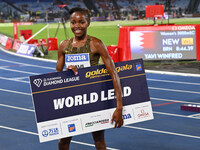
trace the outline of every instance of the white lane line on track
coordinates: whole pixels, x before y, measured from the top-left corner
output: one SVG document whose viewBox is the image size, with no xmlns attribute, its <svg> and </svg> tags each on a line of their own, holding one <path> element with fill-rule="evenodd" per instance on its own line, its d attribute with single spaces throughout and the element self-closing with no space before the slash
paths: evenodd
<svg viewBox="0 0 200 150">
<path fill-rule="evenodd" d="M 33 67 L 40 68 L 48 69 L 55 70 L 55 68 L 51 67 L 40 66 L 38 65 L 27 64 L 14 61 L 4 60 L 5 59 L 0 59 L 0 61 L 9 62 L 10 63 L 17 64 L 25 66 Z"/>
<path fill-rule="evenodd" d="M 22 110 L 26 111 L 35 112 L 33 109 L 29 109 L 20 107 L 13 106 L 4 104 L 0 104 L 0 106 L 14 109 Z"/>
<path fill-rule="evenodd" d="M 19 82 L 24 83 L 29 83 L 29 81 L 18 80 L 15 78 L 10 78 L 0 77 L 0 79 L 6 80 Z M 28 78 L 28 77 L 27 76 L 27 78 Z"/>
<path fill-rule="evenodd" d="M 7 68 L 0 67 L 0 69 L 9 71 L 22 73 L 27 74 L 38 75 L 40 73 L 36 73 L 23 71 L 11 69 L 7 69 Z"/>
<path fill-rule="evenodd" d="M 192 117 L 200 119 L 200 113 L 195 113 L 197 114 L 190 115 L 187 117 Z"/>
<path fill-rule="evenodd" d="M 145 128 L 130 126 L 125 126 L 123 127 L 129 128 L 141 130 L 154 132 L 159 133 L 172 135 L 186 137 L 191 138 L 200 139 L 200 136 L 196 136 L 184 134 L 172 132 L 158 130 Z"/>
<path fill-rule="evenodd" d="M 200 92 L 191 91 L 181 90 L 170 89 L 164 88 L 148 87 L 149 89 L 156 90 L 160 90 L 167 91 L 176 92 L 187 93 L 196 94 L 200 94 Z"/>
<path fill-rule="evenodd" d="M 200 139 L 200 137 L 196 136 L 195 136 L 184 134 L 177 133 L 164 131 L 151 129 L 143 128 L 128 126 L 123 126 L 125 127 L 137 129 L 142 130 L 156 132 L 161 133 L 174 135 L 183 136 L 185 137 L 196 138 Z M 165 113 L 161 112 L 157 112 L 153 111 L 153 113 L 157 114 L 166 115 L 178 117 L 180 117 L 192 119 L 200 119 L 200 118 L 198 118 L 187 116 L 175 114 Z M 23 108 L 19 107 L 12 106 L 1 104 L 0 105 L 0 106 L 7 107 L 15 109 L 17 109 L 21 110 L 34 112 L 34 110 L 30 109 Z"/>
<path fill-rule="evenodd" d="M 11 90 L 3 89 L 0 88 L 0 91 L 8 92 L 13 93 L 25 95 L 29 95 L 30 96 L 32 94 L 28 93 L 20 92 Z"/>
<path fill-rule="evenodd" d="M 0 128 L 1 128 L 14 131 L 25 133 L 33 135 L 39 135 L 36 133 L 32 132 L 18 129 L 8 127 L 4 126 L 0 126 Z"/>
<path fill-rule="evenodd" d="M 196 119 L 200 119 L 200 118 L 194 117 L 191 115 L 192 116 L 187 116 L 178 114 L 174 114 L 161 112 L 153 111 L 154 114 L 158 114 L 165 115 L 178 117 L 189 118 Z"/>
<path fill-rule="evenodd" d="M 183 103 L 196 104 L 200 104 L 200 103 L 194 102 L 184 101 L 174 100 L 170 99 L 166 99 L 158 98 L 150 97 L 151 100 L 155 100 L 164 101 L 176 102 Z"/>
<path fill-rule="evenodd" d="M 148 81 L 163 82 L 165 82 L 178 84 L 182 84 L 195 85 L 200 85 L 200 83 L 184 82 L 178 81 L 165 80 L 155 79 L 153 79 L 147 78 Z"/>
<path fill-rule="evenodd" d="M 137 129 L 141 130 L 154 132 L 159 133 L 168 134 L 172 135 L 181 136 L 185 137 L 192 138 L 200 139 L 200 138 L 199 136 L 195 136 L 191 135 L 183 134 L 172 132 L 170 132 L 158 130 L 144 128 L 129 126 L 123 126 L 127 128 Z M 38 135 L 37 133 L 26 131 L 18 129 L 6 127 L 4 126 L 0 126 L 0 128 L 2 128 L 15 131 L 25 133 L 34 135 Z M 94 145 L 86 143 L 75 141 L 74 142 L 74 143 L 79 144 L 81 144 L 89 146 L 94 146 Z M 112 150 L 116 150 L 118 149 L 109 148 L 108 149 Z M 161 114 L 165 114 L 167 113 L 163 113 Z M 182 117 L 184 116 L 180 116 L 178 117 Z M 156 113 L 158 113 L 157 111 Z M 184 117 L 186 117 L 185 115 Z M 190 118 L 189 116 L 188 118 Z"/>
<path fill-rule="evenodd" d="M 84 145 L 88 146 L 95 147 L 95 145 L 81 142 L 77 141 L 74 141 L 72 140 L 73 143 Z M 107 147 L 105 148 L 108 150 L 120 150 L 118 149 Z"/>
<path fill-rule="evenodd" d="M 200 74 L 196 74 L 186 73 L 172 72 L 164 71 L 148 70 L 145 70 L 146 73 L 160 74 L 169 75 L 182 76 L 184 76 L 189 77 L 187 76 L 194 77 L 200 77 Z"/>
<path fill-rule="evenodd" d="M 29 77 L 27 76 L 25 77 L 20 77 L 10 78 L 15 80 L 24 79 L 29 79 Z"/>
<path fill-rule="evenodd" d="M 0 128 L 1 128 L 14 131 L 28 134 L 33 135 L 37 135 L 38 137 L 38 133 L 36 133 L 28 131 L 18 129 L 4 126 L 0 126 Z M 95 146 L 94 144 L 91 144 L 83 142 L 76 141 L 72 140 L 71 142 L 77 144 L 88 146 L 92 147 L 96 147 Z M 110 148 L 112 147 L 107 147 L 108 150 L 118 150 L 120 149 Z"/>
</svg>

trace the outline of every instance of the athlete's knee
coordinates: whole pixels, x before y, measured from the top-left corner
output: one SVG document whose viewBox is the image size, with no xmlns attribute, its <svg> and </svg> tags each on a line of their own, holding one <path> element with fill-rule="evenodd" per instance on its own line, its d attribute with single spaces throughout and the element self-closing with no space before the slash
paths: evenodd
<svg viewBox="0 0 200 150">
<path fill-rule="evenodd" d="M 104 130 L 100 131 L 97 131 L 92 133 L 95 145 L 96 149 L 99 150 L 106 150 L 106 145 L 104 137 Z"/>
<path fill-rule="evenodd" d="M 102 131 L 97 131 L 92 133 L 94 141 L 97 142 L 104 142 L 104 130 L 100 130 Z"/>
<path fill-rule="evenodd" d="M 71 141 L 72 137 L 69 137 L 65 138 L 59 139 L 59 144 L 64 145 L 69 145 Z"/>
</svg>

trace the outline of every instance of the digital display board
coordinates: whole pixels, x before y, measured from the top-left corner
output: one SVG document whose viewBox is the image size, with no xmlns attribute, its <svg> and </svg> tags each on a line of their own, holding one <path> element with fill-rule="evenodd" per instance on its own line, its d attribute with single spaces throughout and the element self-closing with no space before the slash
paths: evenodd
<svg viewBox="0 0 200 150">
<path fill-rule="evenodd" d="M 159 15 L 162 16 L 164 15 L 164 6 L 162 5 L 147 5 L 146 8 L 146 18 L 148 18 L 152 17 L 152 18 Z"/>
<path fill-rule="evenodd" d="M 158 30 L 154 31 L 130 31 L 130 41 L 131 59 L 143 58 L 145 60 L 172 60 L 170 59 L 177 60 L 196 59 L 196 31 L 194 30 L 165 30 L 161 31 Z"/>
</svg>

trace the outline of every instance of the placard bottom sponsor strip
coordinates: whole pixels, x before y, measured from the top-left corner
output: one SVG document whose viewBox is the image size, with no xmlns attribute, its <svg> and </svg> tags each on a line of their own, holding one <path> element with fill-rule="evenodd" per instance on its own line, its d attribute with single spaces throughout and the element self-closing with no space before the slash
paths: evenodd
<svg viewBox="0 0 200 150">
<path fill-rule="evenodd" d="M 112 115 L 115 109 L 114 107 L 113 109 L 111 109 L 89 113 L 59 119 L 43 122 L 37 124 L 39 133 L 40 141 L 40 142 L 44 142 L 57 139 L 60 138 L 68 137 L 82 134 L 99 130 L 109 129 L 114 127 L 114 122 L 113 124 L 111 123 Z M 151 101 L 147 102 L 136 104 L 125 106 L 123 108 L 123 113 L 124 125 L 126 125 L 143 121 L 145 121 L 153 119 L 153 115 L 151 105 Z"/>
</svg>

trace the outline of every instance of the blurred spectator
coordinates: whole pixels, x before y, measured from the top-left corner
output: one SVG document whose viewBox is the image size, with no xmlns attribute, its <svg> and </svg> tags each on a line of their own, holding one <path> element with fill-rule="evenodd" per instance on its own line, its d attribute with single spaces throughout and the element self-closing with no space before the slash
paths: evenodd
<svg viewBox="0 0 200 150">
<path fill-rule="evenodd" d="M 67 5 L 68 9 L 70 9 L 73 7 L 77 7 L 86 8 L 85 2 L 87 2 L 88 1 L 80 0 L 9 0 L 13 5 L 22 10 L 23 11 L 21 12 L 15 8 L 8 4 L 4 2 L 0 2 L 0 18 L 3 19 L 20 19 L 21 14 L 22 15 L 27 15 L 27 13 L 21 13 L 24 12 L 28 12 L 30 19 L 34 20 L 35 19 L 44 19 L 45 21 L 50 20 L 52 20 L 56 18 L 60 18 L 60 10 L 59 6 L 61 2 Z M 133 19 L 145 17 L 145 9 L 146 5 L 153 5 L 158 4 L 166 6 L 166 0 L 115 0 L 117 1 L 109 0 L 91 0 L 93 3 L 95 8 L 90 8 L 92 16 L 95 17 L 101 17 L 119 19 Z M 173 12 L 172 15 L 179 17 L 183 16 L 183 14 L 187 12 L 187 10 L 189 2 L 188 0 L 171 0 L 170 7 L 171 12 Z M 68 12 L 64 8 L 64 13 L 67 17 Z M 199 5 L 198 9 L 200 12 L 200 7 Z M 94 11 L 98 10 L 98 12 Z"/>
</svg>

